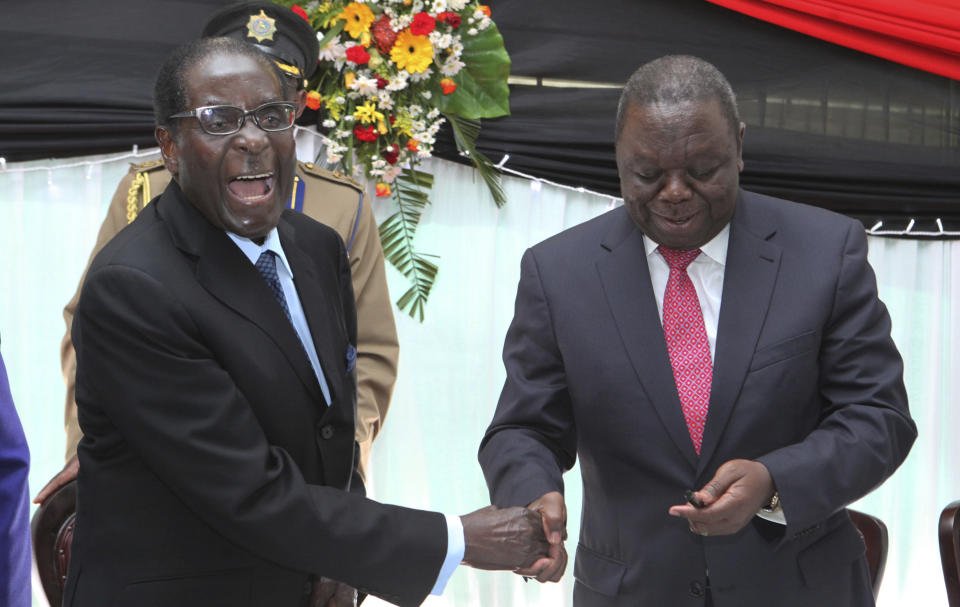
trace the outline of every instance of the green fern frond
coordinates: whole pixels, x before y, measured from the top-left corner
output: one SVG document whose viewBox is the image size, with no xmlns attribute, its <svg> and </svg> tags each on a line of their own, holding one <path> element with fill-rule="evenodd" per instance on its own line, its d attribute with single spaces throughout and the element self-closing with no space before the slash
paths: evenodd
<svg viewBox="0 0 960 607">
<path fill-rule="evenodd" d="M 457 148 L 462 152 L 466 152 L 471 161 L 486 184 L 498 208 L 503 206 L 506 202 L 506 198 L 502 188 L 500 171 L 494 166 L 488 158 L 476 149 L 476 141 L 479 135 L 481 124 L 480 120 L 466 119 L 453 114 L 443 114 L 451 126 Z"/>
<path fill-rule="evenodd" d="M 425 206 L 430 203 L 429 193 L 434 181 L 433 175 L 422 171 L 407 169 L 396 178 L 393 189 L 393 196 L 398 206 L 398 211 L 383 221 L 379 227 L 381 243 L 386 260 L 412 282 L 412 286 L 396 303 L 398 308 L 423 322 L 424 316 L 424 309 L 437 274 L 438 266 L 414 249 L 414 238 Z"/>
</svg>

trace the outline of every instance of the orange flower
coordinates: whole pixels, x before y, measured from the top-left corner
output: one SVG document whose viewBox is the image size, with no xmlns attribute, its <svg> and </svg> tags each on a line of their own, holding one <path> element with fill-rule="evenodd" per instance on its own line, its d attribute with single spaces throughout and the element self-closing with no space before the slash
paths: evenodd
<svg viewBox="0 0 960 607">
<path fill-rule="evenodd" d="M 452 79 L 448 78 L 441 79 L 440 85 L 444 94 L 445 95 L 449 95 L 455 91 L 457 87 L 456 83 Z"/>
<path fill-rule="evenodd" d="M 418 148 L 419 142 L 415 139 L 409 139 L 406 144 L 406 148 L 411 151 L 415 152 L 419 151 L 419 146 Z"/>
<path fill-rule="evenodd" d="M 321 96 L 318 91 L 309 91 L 306 96 L 306 105 L 309 109 L 316 110 L 320 108 L 322 101 Z"/>
<path fill-rule="evenodd" d="M 389 184 L 380 182 L 376 184 L 376 197 L 385 197 L 390 196 L 392 192 Z"/>
<path fill-rule="evenodd" d="M 485 14 L 488 18 L 491 17 L 491 10 L 489 6 L 487 5 L 479 5 L 479 10 Z"/>
</svg>

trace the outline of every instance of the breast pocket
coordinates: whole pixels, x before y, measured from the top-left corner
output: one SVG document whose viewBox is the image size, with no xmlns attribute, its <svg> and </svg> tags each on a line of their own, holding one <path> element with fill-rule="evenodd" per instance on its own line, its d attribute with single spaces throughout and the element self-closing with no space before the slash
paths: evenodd
<svg viewBox="0 0 960 607">
<path fill-rule="evenodd" d="M 801 355 L 816 351 L 819 346 L 819 331 L 810 331 L 778 342 L 755 351 L 749 372 L 756 371 Z"/>
</svg>

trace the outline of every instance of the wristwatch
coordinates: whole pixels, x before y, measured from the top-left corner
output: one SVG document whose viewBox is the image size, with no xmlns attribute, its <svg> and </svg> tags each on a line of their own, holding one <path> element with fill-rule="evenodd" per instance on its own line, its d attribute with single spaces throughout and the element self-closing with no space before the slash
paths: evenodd
<svg viewBox="0 0 960 607">
<path fill-rule="evenodd" d="M 765 513 L 770 514 L 781 511 L 782 510 L 780 502 L 779 494 L 776 490 L 767 504 L 761 507 L 761 511 Z"/>
</svg>

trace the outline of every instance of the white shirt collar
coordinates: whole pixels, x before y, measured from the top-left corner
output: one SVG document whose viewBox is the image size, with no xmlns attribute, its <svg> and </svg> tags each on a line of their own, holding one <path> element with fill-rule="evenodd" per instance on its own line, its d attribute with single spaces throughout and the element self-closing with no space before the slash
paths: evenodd
<svg viewBox="0 0 960 607">
<path fill-rule="evenodd" d="M 700 247 L 702 254 L 708 257 L 715 262 L 725 267 L 725 263 L 729 241 L 729 235 L 730 227 L 728 223 L 715 237 Z M 650 238 L 645 235 L 643 239 L 646 253 L 648 257 L 656 252 L 658 244 Z"/>
<path fill-rule="evenodd" d="M 259 245 L 248 238 L 240 236 L 228 231 L 225 233 L 231 238 L 254 265 L 264 251 L 270 250 L 276 254 L 277 258 L 292 279 L 293 273 L 286 257 L 279 238 L 278 230 L 274 227 L 266 236 L 263 244 Z"/>
</svg>

